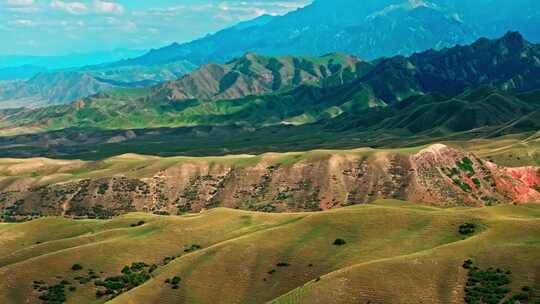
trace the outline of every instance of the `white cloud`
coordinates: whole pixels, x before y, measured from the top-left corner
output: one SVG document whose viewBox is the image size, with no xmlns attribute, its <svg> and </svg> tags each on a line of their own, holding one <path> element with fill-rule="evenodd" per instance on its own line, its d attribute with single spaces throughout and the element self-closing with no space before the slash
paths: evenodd
<svg viewBox="0 0 540 304">
<path fill-rule="evenodd" d="M 175 41 L 180 42 L 189 41 L 232 25 L 240 21 L 247 20 L 263 14 L 282 14 L 311 2 L 311 0 L 156 0 L 144 1 L 144 5 L 140 4 L 142 0 L 0 0 L 0 36 L 5 37 L 9 40 L 16 40 L 20 45 L 6 43 L 0 45 L 0 52 L 70 52 L 75 47 L 88 50 L 119 47 L 132 47 L 143 48 L 158 47 Z M 77 35 L 81 38 L 73 39 L 74 43 L 63 43 L 64 39 L 75 37 L 70 35 Z M 34 42 L 39 43 L 39 50 L 27 46 Z M 26 45 L 21 43 L 26 39 Z"/>
<path fill-rule="evenodd" d="M 309 4 L 313 0 L 279 1 L 256 1 L 230 0 L 228 1 L 221 1 L 217 3 L 213 3 L 186 5 L 178 5 L 170 7 L 160 8 L 151 8 L 144 11 L 135 11 L 133 15 L 143 16 L 147 15 L 162 16 L 168 16 L 173 17 L 196 13 L 206 14 L 207 17 L 216 18 L 222 21 L 231 22 L 236 22 L 253 18 L 266 14 L 273 15 L 282 15 L 292 10 Z"/>
<path fill-rule="evenodd" d="M 218 11 L 216 13 L 215 17 L 228 22 L 236 22 L 253 18 L 266 14 L 271 15 L 282 15 L 292 10 L 306 5 L 310 3 L 310 0 L 298 0 L 293 2 L 279 1 L 250 1 L 252 2 L 244 1 L 222 1 L 217 7 Z"/>
<path fill-rule="evenodd" d="M 39 11 L 39 9 L 37 3 L 33 0 L 8 0 L 6 1 L 7 7 L 5 8 L 9 11 L 17 13 L 31 13 Z"/>
<path fill-rule="evenodd" d="M 15 6 L 11 7 L 8 7 L 7 10 L 11 12 L 18 13 L 24 13 L 26 14 L 31 13 L 35 13 L 40 11 L 40 8 L 37 6 Z"/>
<path fill-rule="evenodd" d="M 14 25 L 21 26 L 34 26 L 35 24 L 35 22 L 31 20 L 27 19 L 17 19 L 10 22 L 10 23 Z"/>
<path fill-rule="evenodd" d="M 7 4 L 13 6 L 30 6 L 34 4 L 34 0 L 7 0 Z"/>
<path fill-rule="evenodd" d="M 124 7 L 121 5 L 117 3 L 105 1 L 98 0 L 94 0 L 94 8 L 98 13 L 113 14 L 123 14 L 124 12 Z"/>
<path fill-rule="evenodd" d="M 66 2 L 59 0 L 53 0 L 49 5 L 53 8 L 60 9 L 72 14 L 80 14 L 84 13 L 88 11 L 88 7 L 83 3 L 79 2 Z"/>
</svg>

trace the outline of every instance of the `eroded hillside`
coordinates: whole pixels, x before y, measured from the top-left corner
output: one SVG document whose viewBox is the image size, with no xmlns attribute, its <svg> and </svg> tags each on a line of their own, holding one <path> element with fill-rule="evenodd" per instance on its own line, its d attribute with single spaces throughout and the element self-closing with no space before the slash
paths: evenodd
<svg viewBox="0 0 540 304">
<path fill-rule="evenodd" d="M 344 151 L 317 151 L 297 153 L 233 156 L 210 158 L 163 158 L 132 155 L 124 155 L 97 162 L 63 161 L 44 159 L 17 160 L 5 159 L 1 162 L 0 200 L 2 215 L 7 219 L 37 215 L 58 215 L 104 217 L 135 211 L 177 214 L 218 207 L 225 207 L 268 212 L 313 211 L 367 203 L 383 198 L 407 200 L 439 206 L 453 206 L 457 205 L 476 206 L 516 203 L 540 202 L 540 171 L 539 167 L 505 168 L 475 156 L 437 143 L 422 150 L 381 150 L 363 149 Z"/>
</svg>

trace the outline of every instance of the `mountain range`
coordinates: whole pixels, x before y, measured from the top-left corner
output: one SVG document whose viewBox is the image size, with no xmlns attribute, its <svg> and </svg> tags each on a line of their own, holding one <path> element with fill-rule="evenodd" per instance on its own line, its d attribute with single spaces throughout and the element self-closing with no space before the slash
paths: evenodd
<svg viewBox="0 0 540 304">
<path fill-rule="evenodd" d="M 510 29 L 522 32 L 533 41 L 540 41 L 540 33 L 536 30 L 540 24 L 540 5 L 534 0 L 523 0 L 511 4 L 506 1 L 483 0 L 472 2 L 464 0 L 451 1 L 445 0 L 371 0 L 364 1 L 346 0 L 316 0 L 312 4 L 283 16 L 272 17 L 262 16 L 260 22 L 248 23 L 239 27 L 232 27 L 192 42 L 181 44 L 176 43 L 164 48 L 154 50 L 140 57 L 124 61 L 120 64 L 141 64 L 170 61 L 184 59 L 200 65 L 209 62 L 224 62 L 250 51 L 265 55 L 289 54 L 294 55 L 320 55 L 332 52 L 341 51 L 369 60 L 387 56 L 408 55 L 425 49 L 451 47 L 457 44 L 468 44 L 480 37 L 498 37 Z M 527 12 L 527 16 L 523 16 L 523 11 Z"/>
<path fill-rule="evenodd" d="M 213 62 L 222 64 L 251 52 L 266 56 L 319 56 L 330 53 L 341 52 L 357 56 L 365 60 L 398 55 L 408 56 L 414 53 L 428 49 L 440 49 L 458 44 L 468 44 L 481 37 L 495 38 L 510 30 L 520 31 L 532 41 L 540 41 L 540 5 L 535 0 L 520 0 L 516 3 L 502 0 L 484 0 L 471 2 L 466 0 L 369 0 L 365 1 L 337 0 L 316 0 L 312 4 L 282 16 L 263 16 L 247 21 L 194 41 L 180 44 L 176 43 L 162 48 L 152 50 L 142 56 L 78 70 L 75 78 L 84 79 L 90 77 L 95 78 L 90 83 L 83 80 L 69 89 L 56 81 L 57 75 L 46 73 L 44 77 L 50 79 L 49 87 L 56 86 L 56 90 L 65 90 L 77 93 L 69 98 L 59 98 L 53 94 L 35 94 L 32 88 L 32 81 L 19 83 L 18 94 L 0 94 L 0 105 L 4 108 L 17 104 L 21 106 L 41 106 L 68 102 L 87 96 L 88 92 L 96 93 L 109 90 L 111 82 L 115 87 L 149 86 L 164 81 L 173 80 L 196 67 Z M 98 82 L 98 86 L 91 84 Z"/>
<path fill-rule="evenodd" d="M 469 45 L 422 52 L 407 57 L 399 56 L 368 62 L 342 54 L 332 54 L 319 57 L 269 57 L 249 53 L 224 65 L 210 64 L 169 83 L 145 89 L 119 89 L 81 99 L 75 103 L 32 110 L 24 109 L 4 110 L 0 114 L 2 153 L 7 156 L 42 154 L 80 156 L 77 151 L 93 154 L 86 147 L 91 144 L 96 156 L 131 149 L 166 155 L 181 153 L 210 154 L 214 153 L 262 151 L 266 149 L 290 150 L 318 148 L 322 146 L 399 146 L 408 142 L 427 143 L 440 139 L 456 137 L 473 138 L 537 132 L 539 125 L 540 97 L 540 46 L 527 41 L 518 32 L 508 32 L 504 37 L 492 40 L 482 38 Z M 162 140 L 172 142 L 167 147 L 158 147 Z M 312 134 L 320 134 L 318 141 Z M 215 150 L 219 145 L 223 150 Z"/>
<path fill-rule="evenodd" d="M 26 80 L 0 81 L 0 108 L 26 107 L 31 108 L 36 108 L 50 105 L 70 103 L 79 98 L 109 91 L 114 88 L 148 87 L 169 80 L 174 80 L 195 68 L 195 66 L 187 62 L 181 61 L 173 63 L 159 65 L 110 67 L 106 64 L 73 69 L 68 69 L 50 72 L 32 67 L 22 67 L 22 71 L 16 71 L 31 74 L 33 70 L 39 72 Z M 12 72 L 13 68 L 8 68 L 4 70 L 7 74 Z"/>
</svg>

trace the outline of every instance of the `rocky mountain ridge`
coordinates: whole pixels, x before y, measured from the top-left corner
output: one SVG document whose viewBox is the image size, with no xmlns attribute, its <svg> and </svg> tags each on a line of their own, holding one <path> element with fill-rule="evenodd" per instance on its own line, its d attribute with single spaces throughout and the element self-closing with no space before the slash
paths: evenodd
<svg viewBox="0 0 540 304">
<path fill-rule="evenodd" d="M 505 168 L 472 155 L 437 143 L 413 154 L 365 149 L 346 151 L 316 151 L 303 153 L 269 154 L 258 156 L 240 156 L 217 158 L 177 158 L 167 159 L 129 155 L 112 158 L 103 162 L 57 161 L 44 159 L 28 160 L 4 160 L 1 169 L 5 176 L 1 181 L 0 209 L 5 219 L 38 215 L 107 216 L 133 211 L 141 211 L 172 214 L 201 211 L 208 208 L 223 207 L 270 212 L 313 211 L 330 209 L 357 204 L 364 204 L 383 198 L 413 201 L 441 207 L 458 206 L 470 206 L 477 207 L 500 204 L 540 203 L 540 167 Z M 75 171 L 79 177 L 70 176 Z"/>
<path fill-rule="evenodd" d="M 223 65 L 219 64 L 207 64 L 175 81 L 171 81 L 155 89 L 154 96 L 165 96 L 169 100 L 207 100 L 236 99 L 249 96 L 265 94 L 293 88 L 302 84 L 312 84 L 324 87 L 337 86 L 350 82 L 367 73 L 371 68 L 371 64 L 355 57 L 339 53 L 329 54 L 319 57 L 294 57 L 290 56 L 276 57 L 261 56 L 254 53 L 248 53 L 243 56 L 233 60 Z"/>
</svg>

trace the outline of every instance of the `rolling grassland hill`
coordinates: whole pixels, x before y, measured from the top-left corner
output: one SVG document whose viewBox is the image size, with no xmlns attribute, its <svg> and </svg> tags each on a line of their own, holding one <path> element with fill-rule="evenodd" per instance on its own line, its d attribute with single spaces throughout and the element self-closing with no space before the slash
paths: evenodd
<svg viewBox="0 0 540 304">
<path fill-rule="evenodd" d="M 539 273 L 540 205 L 500 206 L 481 208 L 457 208 L 441 209 L 392 200 L 380 200 L 371 204 L 313 213 L 270 214 L 218 208 L 194 215 L 168 216 L 134 213 L 109 220 L 76 220 L 57 217 L 44 218 L 24 223 L 0 225 L 0 303 L 49 303 L 53 301 L 82 304 L 91 303 L 137 304 L 158 303 L 339 303 L 455 304 L 472 303 L 477 299 L 491 299 L 479 303 L 501 303 L 512 298 L 536 304 L 540 296 Z"/>
</svg>

